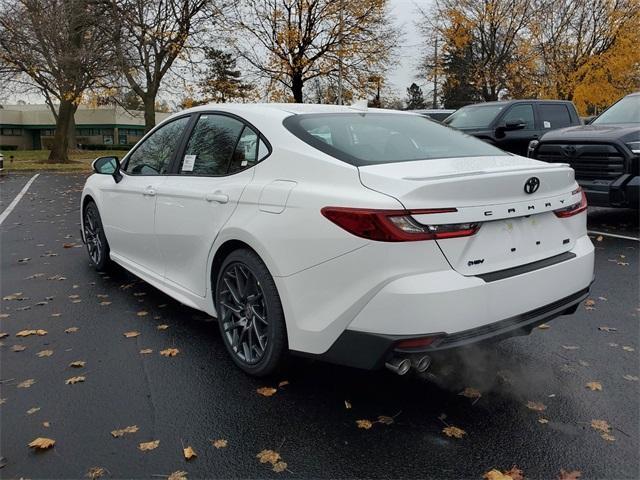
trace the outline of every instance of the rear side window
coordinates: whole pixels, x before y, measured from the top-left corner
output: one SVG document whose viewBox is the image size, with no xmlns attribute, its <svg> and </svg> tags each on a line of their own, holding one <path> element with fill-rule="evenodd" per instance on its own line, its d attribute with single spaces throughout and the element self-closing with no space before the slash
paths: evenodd
<svg viewBox="0 0 640 480">
<path fill-rule="evenodd" d="M 180 142 L 182 134 L 189 120 L 189 117 L 182 117 L 161 126 L 156 130 L 139 145 L 129 157 L 125 168 L 125 172 L 131 175 L 157 175 L 166 174 L 170 163 Z"/>
<path fill-rule="evenodd" d="M 362 166 L 407 161 L 457 157 L 506 155 L 503 151 L 482 141 L 436 123 L 419 115 L 407 114 L 365 113 L 340 113 L 338 114 L 309 114 L 293 115 L 285 119 L 283 123 L 288 130 L 309 145 L 334 157 L 356 166 Z"/>
<path fill-rule="evenodd" d="M 506 113 L 500 123 L 504 126 L 507 122 L 511 122 L 519 120 L 523 120 L 526 124 L 525 129 L 534 129 L 535 124 L 534 117 L 533 106 L 530 104 L 521 104 L 512 106 Z"/>
<path fill-rule="evenodd" d="M 199 118 L 193 130 L 180 164 L 180 174 L 187 175 L 195 175 L 218 176 L 227 174 L 230 162 L 244 124 L 240 121 L 229 116 L 212 114 L 203 114 Z"/>
<path fill-rule="evenodd" d="M 560 128 L 569 126 L 572 124 L 570 115 L 567 106 L 562 104 L 542 104 L 538 106 L 540 114 L 542 125 L 544 129 L 555 128 Z"/>
</svg>

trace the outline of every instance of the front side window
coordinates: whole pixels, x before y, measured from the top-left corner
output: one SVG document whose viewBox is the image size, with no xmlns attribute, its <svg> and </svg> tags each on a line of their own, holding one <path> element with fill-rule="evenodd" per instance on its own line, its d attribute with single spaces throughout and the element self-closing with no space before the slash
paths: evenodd
<svg viewBox="0 0 640 480">
<path fill-rule="evenodd" d="M 506 123 L 510 122 L 514 122 L 520 120 L 524 121 L 526 125 L 525 130 L 534 129 L 534 123 L 535 125 L 534 117 L 533 106 L 529 104 L 523 104 L 519 105 L 515 105 L 508 110 L 501 122 L 502 125 L 506 125 Z"/>
<path fill-rule="evenodd" d="M 446 119 L 445 123 L 455 128 L 476 128 L 489 127 L 500 112 L 504 109 L 505 105 L 497 104 L 492 104 L 490 105 L 476 105 L 463 107 L 448 117 Z"/>
<path fill-rule="evenodd" d="M 156 130 L 139 145 L 129 157 L 124 171 L 131 175 L 159 175 L 167 173 L 172 159 L 180 142 L 181 136 L 189 120 L 189 117 L 183 117 L 165 124 Z"/>
<path fill-rule="evenodd" d="M 180 174 L 189 175 L 208 175 L 213 176 L 226 175 L 237 143 L 244 126 L 242 122 L 234 118 L 225 115 L 203 114 L 199 118 L 194 128 L 184 153 L 180 166 Z"/>
<path fill-rule="evenodd" d="M 292 115 L 284 120 L 284 126 L 296 136 L 311 146 L 336 158 L 356 166 L 361 166 L 408 161 L 458 157 L 506 155 L 503 151 L 480 140 L 439 124 L 419 115 L 410 114 L 364 113 L 340 113 L 338 114 L 308 114 Z"/>
</svg>

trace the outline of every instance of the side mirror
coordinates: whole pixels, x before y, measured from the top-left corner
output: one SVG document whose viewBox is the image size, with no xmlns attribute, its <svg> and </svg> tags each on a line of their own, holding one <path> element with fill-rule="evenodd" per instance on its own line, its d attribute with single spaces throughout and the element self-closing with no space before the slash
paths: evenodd
<svg viewBox="0 0 640 480">
<path fill-rule="evenodd" d="M 119 183 L 122 178 L 122 175 L 120 171 L 120 164 L 118 158 L 114 156 L 106 156 L 104 157 L 99 157 L 92 163 L 92 167 L 95 173 L 100 174 L 113 176 L 115 182 Z"/>
</svg>

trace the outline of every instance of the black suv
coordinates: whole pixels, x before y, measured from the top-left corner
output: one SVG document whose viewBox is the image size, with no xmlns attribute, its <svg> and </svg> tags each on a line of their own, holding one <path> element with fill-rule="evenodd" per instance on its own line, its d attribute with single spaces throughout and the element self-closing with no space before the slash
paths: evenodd
<svg viewBox="0 0 640 480">
<path fill-rule="evenodd" d="M 546 134 L 537 141 L 532 142 L 529 152 L 529 156 L 548 162 L 568 163 L 575 171 L 576 179 L 586 192 L 589 204 L 597 206 L 605 206 L 639 208 L 640 179 L 639 175 L 640 153 L 640 92 L 626 96 L 599 115 L 589 125 L 561 129 Z"/>
<path fill-rule="evenodd" d="M 502 149 L 522 156 L 526 155 L 529 142 L 538 138 L 549 130 L 576 125 L 581 125 L 581 121 L 573 103 L 569 101 L 543 100 L 511 100 L 470 105 L 463 107 L 444 120 L 445 124 L 481 139 Z"/>
</svg>

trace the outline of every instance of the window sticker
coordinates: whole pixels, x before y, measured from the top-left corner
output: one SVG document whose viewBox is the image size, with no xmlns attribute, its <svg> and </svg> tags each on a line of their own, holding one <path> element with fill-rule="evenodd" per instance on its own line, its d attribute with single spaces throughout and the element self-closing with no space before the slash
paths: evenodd
<svg viewBox="0 0 640 480">
<path fill-rule="evenodd" d="M 543 122 L 544 128 L 551 128 L 551 123 L 549 121 L 545 121 Z"/>
<path fill-rule="evenodd" d="M 181 170 L 190 172 L 193 171 L 197 155 L 185 155 L 184 158 Z"/>
</svg>

